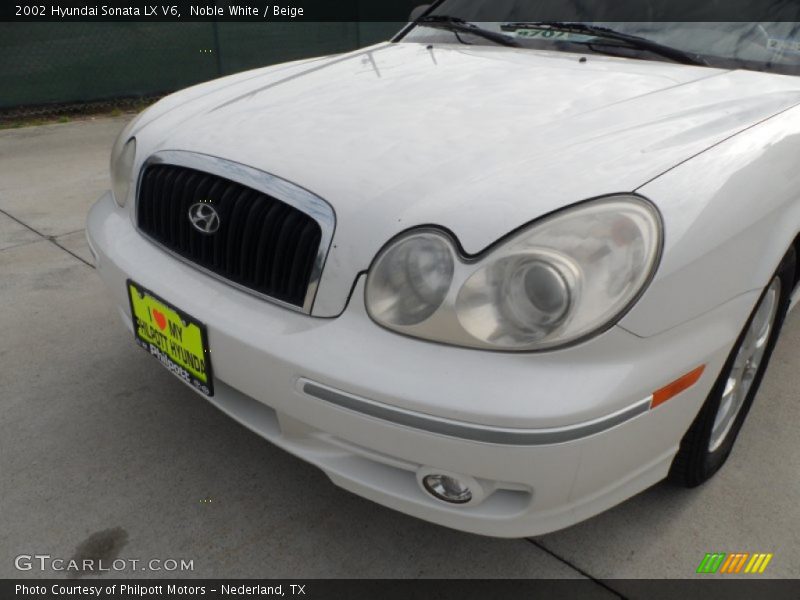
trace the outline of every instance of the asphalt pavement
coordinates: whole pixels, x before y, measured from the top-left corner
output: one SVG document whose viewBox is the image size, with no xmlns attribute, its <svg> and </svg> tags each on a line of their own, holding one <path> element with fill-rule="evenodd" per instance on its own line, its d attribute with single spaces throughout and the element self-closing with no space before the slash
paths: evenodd
<svg viewBox="0 0 800 600">
<path fill-rule="evenodd" d="M 534 539 L 498 540 L 453 531 L 400 514 L 336 488 L 321 472 L 264 441 L 202 400 L 135 346 L 93 269 L 83 230 L 89 205 L 108 187 L 108 156 L 113 138 L 126 122 L 124 116 L 0 131 L 0 577 L 109 577 L 104 575 L 16 569 L 15 557 L 47 553 L 50 557 L 192 561 L 192 571 L 145 571 L 131 566 L 115 575 L 126 577 L 258 577 L 281 578 L 370 577 L 591 578 L 602 593 L 637 596 L 626 582 L 605 579 L 692 577 L 706 552 L 767 552 L 775 555 L 763 577 L 800 576 L 800 406 L 797 389 L 800 378 L 800 316 L 790 315 L 762 388 L 728 465 L 709 484 L 690 491 L 663 482 L 604 514 L 566 530 Z"/>
</svg>

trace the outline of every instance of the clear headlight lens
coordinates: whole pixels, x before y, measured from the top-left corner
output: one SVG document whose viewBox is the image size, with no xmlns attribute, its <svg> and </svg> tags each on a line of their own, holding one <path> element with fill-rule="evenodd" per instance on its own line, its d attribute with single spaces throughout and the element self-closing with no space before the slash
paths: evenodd
<svg viewBox="0 0 800 600">
<path fill-rule="evenodd" d="M 376 320 L 397 326 L 415 325 L 429 318 L 442 304 L 450 288 L 454 270 L 454 256 L 449 240 L 439 233 L 419 233 L 413 236 L 402 239 L 388 248 L 379 256 L 368 283 L 371 313 Z"/>
<path fill-rule="evenodd" d="M 127 128 L 115 143 L 112 149 L 110 165 L 111 182 L 113 195 L 115 200 L 120 207 L 124 207 L 132 183 L 133 171 L 136 149 L 136 142 L 135 138 L 127 138 Z"/>
<path fill-rule="evenodd" d="M 368 312 L 377 323 L 405 334 L 461 346 L 519 351 L 539 350 L 565 345 L 592 335 L 615 324 L 643 290 L 655 271 L 661 252 L 661 222 L 657 210 L 643 198 L 628 195 L 607 197 L 577 205 L 538 221 L 478 258 L 460 257 L 454 243 L 445 233 L 429 230 L 412 231 L 390 243 L 380 252 L 367 277 L 366 300 Z"/>
</svg>

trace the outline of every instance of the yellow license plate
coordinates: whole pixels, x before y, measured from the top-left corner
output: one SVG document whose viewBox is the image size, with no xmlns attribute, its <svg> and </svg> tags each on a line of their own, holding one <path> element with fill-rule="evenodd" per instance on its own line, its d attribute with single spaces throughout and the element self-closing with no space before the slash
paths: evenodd
<svg viewBox="0 0 800 600">
<path fill-rule="evenodd" d="M 132 281 L 128 279 L 127 283 L 136 343 L 158 360 L 168 370 L 206 395 L 213 396 L 213 383 L 206 329 L 203 324 Z"/>
</svg>

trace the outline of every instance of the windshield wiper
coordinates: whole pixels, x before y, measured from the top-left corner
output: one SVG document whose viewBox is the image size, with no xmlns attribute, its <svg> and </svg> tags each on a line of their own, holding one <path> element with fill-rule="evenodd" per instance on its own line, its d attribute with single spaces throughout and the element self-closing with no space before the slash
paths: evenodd
<svg viewBox="0 0 800 600">
<path fill-rule="evenodd" d="M 446 15 L 428 15 L 420 18 L 415 23 L 423 26 L 442 29 L 458 33 L 462 33 L 471 34 L 505 46 L 518 47 L 520 44 L 510 37 L 504 34 L 485 29 L 459 18 Z"/>
<path fill-rule="evenodd" d="M 520 22 L 503 24 L 502 29 L 508 31 L 515 31 L 521 29 L 538 29 L 568 33 L 584 34 L 599 38 L 621 42 L 628 47 L 648 51 L 680 63 L 701 66 L 707 66 L 707 62 L 700 56 L 638 36 L 617 31 L 608 27 L 589 25 L 577 22 Z M 587 42 L 588 46 L 592 42 Z"/>
</svg>

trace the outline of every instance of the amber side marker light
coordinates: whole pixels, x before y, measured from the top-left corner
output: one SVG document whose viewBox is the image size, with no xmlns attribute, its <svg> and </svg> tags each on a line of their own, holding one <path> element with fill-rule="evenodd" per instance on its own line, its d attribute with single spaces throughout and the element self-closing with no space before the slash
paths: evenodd
<svg viewBox="0 0 800 600">
<path fill-rule="evenodd" d="M 650 410 L 664 403 L 692 386 L 698 381 L 705 369 L 705 365 L 701 365 L 665 386 L 657 390 L 653 393 L 650 408 Z"/>
</svg>

